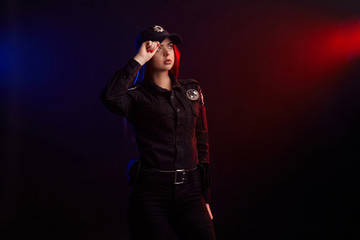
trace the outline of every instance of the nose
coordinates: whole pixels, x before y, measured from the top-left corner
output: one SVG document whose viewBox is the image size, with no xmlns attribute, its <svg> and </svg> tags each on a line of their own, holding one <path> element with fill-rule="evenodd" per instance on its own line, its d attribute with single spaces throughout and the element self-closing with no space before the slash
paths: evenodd
<svg viewBox="0 0 360 240">
<path fill-rule="evenodd" d="M 167 56 L 170 54 L 170 50 L 167 48 L 165 48 L 164 55 Z"/>
</svg>

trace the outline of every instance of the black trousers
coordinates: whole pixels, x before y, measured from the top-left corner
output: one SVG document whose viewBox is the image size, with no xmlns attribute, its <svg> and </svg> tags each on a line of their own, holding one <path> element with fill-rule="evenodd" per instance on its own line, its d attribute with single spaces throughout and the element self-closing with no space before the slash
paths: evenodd
<svg viewBox="0 0 360 240">
<path fill-rule="evenodd" d="M 204 199 L 201 194 L 200 174 L 194 174 L 187 182 L 177 185 L 168 182 L 139 181 L 133 189 L 130 195 L 128 213 L 128 221 L 131 237 L 133 240 L 144 239 L 155 239 L 159 240 L 184 239 L 211 240 L 216 239 L 212 221 L 207 210 Z"/>
</svg>

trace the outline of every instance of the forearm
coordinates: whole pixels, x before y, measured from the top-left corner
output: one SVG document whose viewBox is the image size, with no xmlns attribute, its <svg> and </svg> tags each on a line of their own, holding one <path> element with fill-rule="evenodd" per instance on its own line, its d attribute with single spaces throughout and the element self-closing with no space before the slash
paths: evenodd
<svg viewBox="0 0 360 240">
<path fill-rule="evenodd" d="M 129 87 L 133 82 L 135 78 L 137 73 L 141 67 L 141 64 L 135 60 L 134 59 L 130 59 L 124 68 L 120 70 L 115 72 L 108 82 L 101 95 L 101 100 L 104 102 L 110 102 L 113 100 L 117 99 L 122 96 L 126 93 Z"/>
</svg>

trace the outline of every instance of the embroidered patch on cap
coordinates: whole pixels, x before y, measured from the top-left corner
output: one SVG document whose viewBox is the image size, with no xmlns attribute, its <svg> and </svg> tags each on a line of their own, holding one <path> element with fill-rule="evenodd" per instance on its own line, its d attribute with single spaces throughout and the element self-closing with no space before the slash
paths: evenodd
<svg viewBox="0 0 360 240">
<path fill-rule="evenodd" d="M 153 27 L 153 30 L 157 32 L 164 32 L 164 29 L 160 26 L 157 25 Z"/>
</svg>

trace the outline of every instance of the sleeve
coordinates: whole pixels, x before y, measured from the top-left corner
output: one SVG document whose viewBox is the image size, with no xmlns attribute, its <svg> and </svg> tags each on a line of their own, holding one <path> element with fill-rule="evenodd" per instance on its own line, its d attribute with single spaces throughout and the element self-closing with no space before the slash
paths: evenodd
<svg viewBox="0 0 360 240">
<path fill-rule="evenodd" d="M 132 107 L 133 100 L 129 94 L 127 94 L 129 86 L 133 83 L 137 73 L 140 70 L 141 66 L 136 60 L 130 59 L 124 68 L 115 72 L 108 82 L 106 86 L 103 90 L 100 96 L 101 100 L 108 109 L 112 112 L 123 116 L 128 119 L 131 115 Z"/>
<path fill-rule="evenodd" d="M 208 129 L 206 115 L 206 110 L 203 97 L 202 91 L 203 90 L 199 89 L 200 98 L 200 102 L 199 117 L 196 124 L 196 133 L 197 145 L 199 164 L 201 170 L 202 186 L 202 194 L 204 197 L 206 203 L 210 203 L 210 169 L 209 154 L 208 133 Z"/>
</svg>

